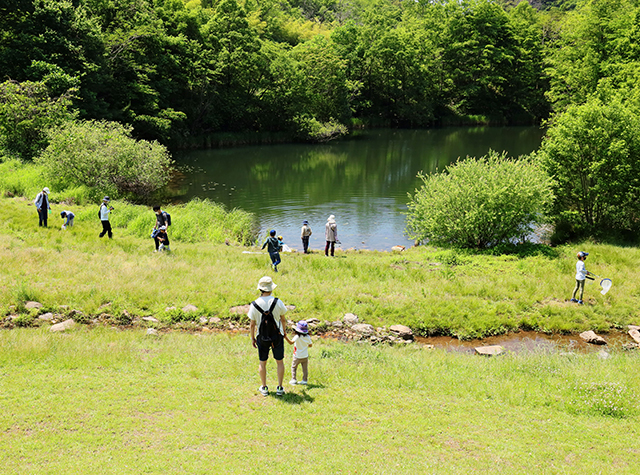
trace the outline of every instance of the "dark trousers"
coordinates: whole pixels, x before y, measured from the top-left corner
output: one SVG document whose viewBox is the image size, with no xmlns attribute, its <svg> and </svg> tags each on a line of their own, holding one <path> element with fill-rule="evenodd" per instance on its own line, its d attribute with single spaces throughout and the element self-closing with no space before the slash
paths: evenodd
<svg viewBox="0 0 640 475">
<path fill-rule="evenodd" d="M 334 256 L 335 245 L 335 241 L 326 241 L 325 251 L 325 255 L 327 256 L 330 248 L 331 254 L 331 256 Z"/>
<path fill-rule="evenodd" d="M 39 226 L 42 226 L 47 227 L 48 211 L 49 210 L 43 207 L 38 211 L 39 221 Z"/>
<path fill-rule="evenodd" d="M 112 230 L 111 226 L 110 221 L 106 220 L 108 221 L 101 221 L 103 229 L 103 230 L 99 235 L 100 239 L 101 238 L 107 233 L 109 238 L 112 238 Z"/>
<path fill-rule="evenodd" d="M 155 247 L 156 250 L 160 249 L 159 248 L 160 242 L 158 238 L 156 237 L 154 237 Z"/>
<path fill-rule="evenodd" d="M 274 265 L 274 270 L 277 270 L 277 265 L 281 263 L 280 255 L 277 251 L 276 253 L 269 253 L 270 257 L 272 261 L 273 267 Z"/>
<path fill-rule="evenodd" d="M 308 253 L 309 241 L 310 237 L 308 236 L 304 236 L 303 238 L 302 236 L 302 241 L 304 253 Z"/>
</svg>

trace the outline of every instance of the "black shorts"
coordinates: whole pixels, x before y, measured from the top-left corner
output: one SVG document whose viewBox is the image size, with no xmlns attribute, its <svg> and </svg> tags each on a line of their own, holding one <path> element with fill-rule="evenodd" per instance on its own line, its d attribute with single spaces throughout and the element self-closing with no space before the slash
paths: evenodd
<svg viewBox="0 0 640 475">
<path fill-rule="evenodd" d="M 256 340 L 258 348 L 259 356 L 259 361 L 267 361 L 268 359 L 270 349 L 274 350 L 273 351 L 273 358 L 276 360 L 282 360 L 284 357 L 284 338 L 280 338 L 279 341 L 274 344 L 269 344 L 263 343 L 259 337 Z"/>
</svg>

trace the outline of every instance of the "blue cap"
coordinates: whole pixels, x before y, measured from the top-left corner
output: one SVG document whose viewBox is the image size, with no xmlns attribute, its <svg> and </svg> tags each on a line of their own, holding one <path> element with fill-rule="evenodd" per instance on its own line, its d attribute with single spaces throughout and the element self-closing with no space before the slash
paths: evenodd
<svg viewBox="0 0 640 475">
<path fill-rule="evenodd" d="M 585 257 L 589 255 L 589 254 L 590 253 L 581 251 L 579 252 L 578 253 L 578 257 Z"/>
<path fill-rule="evenodd" d="M 274 235 L 276 234 L 276 230 L 272 229 L 270 232 L 270 235 Z"/>
<path fill-rule="evenodd" d="M 308 225 L 310 223 L 306 220 L 304 220 L 302 224 L 304 225 Z"/>
</svg>

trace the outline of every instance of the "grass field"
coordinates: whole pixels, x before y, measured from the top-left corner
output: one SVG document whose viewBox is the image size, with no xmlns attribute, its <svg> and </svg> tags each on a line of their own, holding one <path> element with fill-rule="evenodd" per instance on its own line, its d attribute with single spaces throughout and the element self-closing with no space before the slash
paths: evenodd
<svg viewBox="0 0 640 475">
<path fill-rule="evenodd" d="M 425 349 L 417 346 L 397 348 L 318 341 L 311 350 L 309 387 L 288 386 L 284 397 L 258 395 L 257 355 L 246 335 L 170 333 L 157 337 L 146 336 L 142 330 L 125 331 L 109 328 L 88 329 L 81 326 L 68 334 L 53 334 L 40 327 L 0 332 L 0 472 L 15 474 L 103 473 L 116 474 L 167 473 L 381 473 L 510 473 L 637 474 L 638 430 L 637 394 L 640 388 L 637 354 L 615 353 L 603 362 L 594 355 L 511 354 L 491 359 Z M 268 384 L 275 387 L 275 363 L 268 362 Z M 290 349 L 284 363 L 290 364 Z"/>
</svg>

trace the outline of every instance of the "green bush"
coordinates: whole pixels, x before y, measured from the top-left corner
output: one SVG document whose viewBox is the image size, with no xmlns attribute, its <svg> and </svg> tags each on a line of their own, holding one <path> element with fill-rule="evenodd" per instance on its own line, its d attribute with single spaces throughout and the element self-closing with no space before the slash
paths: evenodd
<svg viewBox="0 0 640 475">
<path fill-rule="evenodd" d="M 419 174 L 424 184 L 414 195 L 408 205 L 407 234 L 413 239 L 457 246 L 482 248 L 499 244 L 518 238 L 524 239 L 538 223 L 542 222 L 547 207 L 553 199 L 550 179 L 538 164 L 527 158 L 508 159 L 506 155 L 490 151 L 488 155 L 478 159 L 469 157 L 450 166 L 443 173 L 426 176 Z"/>
<path fill-rule="evenodd" d="M 172 167 L 172 161 L 166 148 L 157 142 L 137 141 L 131 137 L 132 128 L 115 122 L 86 121 L 69 123 L 63 127 L 51 130 L 49 146 L 35 161 L 43 166 L 50 180 L 62 187 L 83 185 L 88 187 L 93 198 L 98 199 L 105 195 L 136 200 L 147 198 L 163 188 L 168 183 Z"/>
</svg>

